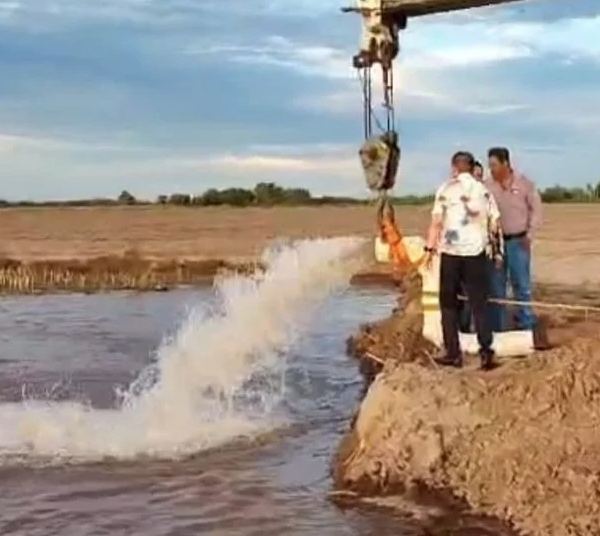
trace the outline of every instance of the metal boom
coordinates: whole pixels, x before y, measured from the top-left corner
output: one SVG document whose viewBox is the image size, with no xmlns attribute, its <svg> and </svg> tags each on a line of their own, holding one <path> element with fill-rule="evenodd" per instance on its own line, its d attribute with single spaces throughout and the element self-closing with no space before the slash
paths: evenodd
<svg viewBox="0 0 600 536">
<path fill-rule="evenodd" d="M 396 11 L 401 12 L 407 17 L 413 17 L 445 12 L 488 6 L 511 3 L 520 0 L 382 0 L 382 9 L 391 12 Z M 361 8 L 345 8 L 344 11 L 357 11 Z"/>
</svg>

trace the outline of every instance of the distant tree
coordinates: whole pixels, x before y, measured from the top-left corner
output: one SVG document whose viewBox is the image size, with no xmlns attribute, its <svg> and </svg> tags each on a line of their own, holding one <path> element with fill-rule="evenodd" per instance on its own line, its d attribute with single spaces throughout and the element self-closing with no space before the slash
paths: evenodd
<svg viewBox="0 0 600 536">
<path fill-rule="evenodd" d="M 186 206 L 191 204 L 191 197 L 189 194 L 175 193 L 176 194 L 171 194 L 169 197 L 169 204 L 178 205 L 184 205 Z"/>
<path fill-rule="evenodd" d="M 218 190 L 213 188 L 208 190 L 200 196 L 194 198 L 194 204 L 198 204 L 204 206 L 216 206 L 224 204 L 221 197 L 221 192 Z"/>
<path fill-rule="evenodd" d="M 157 197 L 156 204 L 162 205 L 166 205 L 168 202 L 168 196 L 166 195 L 160 195 Z"/>
<path fill-rule="evenodd" d="M 260 205 L 274 205 L 282 203 L 285 199 L 285 192 L 283 188 L 273 183 L 258 183 L 255 187 L 254 192 L 256 203 Z"/>
<path fill-rule="evenodd" d="M 252 191 L 240 188 L 229 188 L 220 192 L 219 196 L 223 204 L 232 206 L 243 207 L 253 204 L 255 200 L 255 195 Z"/>
<path fill-rule="evenodd" d="M 283 192 L 283 198 L 286 203 L 291 204 L 301 205 L 309 203 L 311 201 L 312 197 L 309 190 L 300 188 L 293 188 L 289 189 L 285 189 Z"/>
<path fill-rule="evenodd" d="M 558 185 L 557 185 L 544 189 L 541 193 L 542 200 L 547 203 L 554 203 L 564 201 L 567 193 L 566 189 Z"/>
<path fill-rule="evenodd" d="M 136 198 L 129 192 L 125 190 L 123 190 L 119 196 L 118 201 L 120 204 L 133 205 L 136 203 Z"/>
</svg>

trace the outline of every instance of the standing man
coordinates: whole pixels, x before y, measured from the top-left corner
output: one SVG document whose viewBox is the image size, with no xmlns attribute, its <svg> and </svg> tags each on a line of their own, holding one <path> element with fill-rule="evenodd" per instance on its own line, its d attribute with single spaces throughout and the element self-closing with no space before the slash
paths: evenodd
<svg viewBox="0 0 600 536">
<path fill-rule="evenodd" d="M 467 301 L 463 301 L 460 303 L 459 320 L 459 328 L 461 332 L 468 333 L 472 333 L 472 311 L 470 303 Z M 480 182 L 483 182 L 484 170 L 482 165 L 479 161 L 475 161 L 473 165 L 472 174 L 474 178 Z M 460 292 L 464 295 L 466 292 Z"/>
<path fill-rule="evenodd" d="M 481 367 L 487 371 L 495 367 L 494 354 L 492 348 L 493 336 L 486 313 L 486 306 L 488 291 L 488 280 L 486 248 L 488 244 L 488 219 L 490 215 L 496 224 L 499 216 L 496 206 L 487 189 L 471 175 L 475 158 L 468 152 L 459 152 L 452 157 L 452 166 L 456 173 L 437 190 L 434 203 L 426 248 L 426 266 L 431 264 L 433 255 L 440 253 L 440 301 L 443 337 L 446 354 L 438 363 L 445 366 L 461 367 L 463 362 L 459 338 L 459 291 L 464 288 L 472 308 L 477 336 L 480 347 Z"/>
<path fill-rule="evenodd" d="M 473 171 L 472 173 L 475 179 L 481 182 L 483 182 L 484 172 L 483 166 L 480 161 L 476 161 L 474 164 Z"/>
<path fill-rule="evenodd" d="M 530 302 L 532 298 L 531 267 L 531 242 L 533 234 L 541 221 L 541 198 L 534 184 L 523 175 L 512 168 L 509 150 L 504 147 L 495 147 L 488 150 L 489 165 L 492 177 L 487 183 L 487 187 L 494 197 L 500 213 L 500 220 L 504 241 L 504 262 L 502 266 L 493 268 L 491 278 L 491 297 L 505 299 L 507 294 L 507 278 L 510 282 L 514 298 L 519 301 Z M 509 328 L 504 307 L 497 305 L 490 305 L 490 320 L 494 331 L 503 331 Z M 532 308 L 528 305 L 519 307 L 517 311 L 518 329 L 531 330 L 535 329 L 536 321 Z"/>
</svg>

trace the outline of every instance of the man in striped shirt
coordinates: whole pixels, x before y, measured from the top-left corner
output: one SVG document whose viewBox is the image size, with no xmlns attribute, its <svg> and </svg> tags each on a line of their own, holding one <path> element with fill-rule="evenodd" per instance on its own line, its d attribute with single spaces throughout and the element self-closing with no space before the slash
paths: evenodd
<svg viewBox="0 0 600 536">
<path fill-rule="evenodd" d="M 540 222 L 542 205 L 540 195 L 533 183 L 511 166 L 509 149 L 502 147 L 495 147 L 488 150 L 489 165 L 492 177 L 485 185 L 494 197 L 500 213 L 500 220 L 504 241 L 504 262 L 501 268 L 493 270 L 491 281 L 491 297 L 505 299 L 507 295 L 507 282 L 510 281 L 514 299 L 524 302 L 530 302 L 532 298 L 531 265 L 531 239 Z M 510 329 L 504 306 L 490 305 L 490 318 L 494 332 Z M 518 330 L 533 330 L 537 324 L 532 308 L 528 305 L 517 308 L 517 318 Z"/>
</svg>

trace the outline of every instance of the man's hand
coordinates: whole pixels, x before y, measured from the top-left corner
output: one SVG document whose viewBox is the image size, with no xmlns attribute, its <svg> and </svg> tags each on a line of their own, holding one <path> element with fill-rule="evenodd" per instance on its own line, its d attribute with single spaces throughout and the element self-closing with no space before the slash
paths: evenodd
<svg viewBox="0 0 600 536">
<path fill-rule="evenodd" d="M 426 248 L 425 255 L 423 261 L 423 265 L 425 269 L 426 270 L 430 272 L 433 266 L 433 260 L 435 253 L 435 251 L 431 248 Z"/>
</svg>

